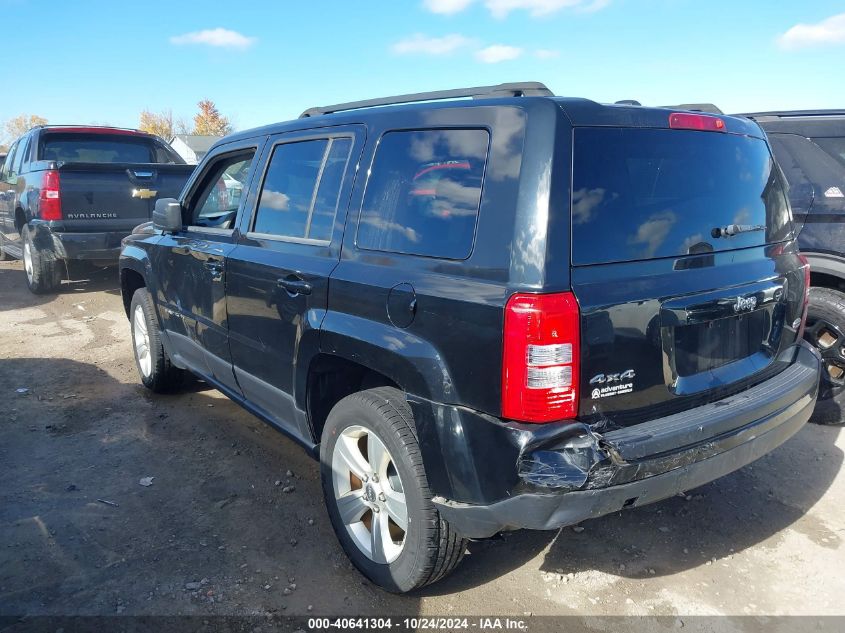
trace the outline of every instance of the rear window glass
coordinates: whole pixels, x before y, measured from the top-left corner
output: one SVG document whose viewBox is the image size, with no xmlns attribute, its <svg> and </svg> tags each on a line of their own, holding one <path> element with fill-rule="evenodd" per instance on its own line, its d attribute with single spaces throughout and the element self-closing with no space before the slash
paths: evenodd
<svg viewBox="0 0 845 633">
<path fill-rule="evenodd" d="M 470 255 L 474 237 L 490 134 L 484 129 L 451 129 L 388 132 L 381 138 L 372 166 L 358 225 L 357 244 L 359 248 L 419 255 L 449 259 L 464 259 Z"/>
<path fill-rule="evenodd" d="M 575 265 L 670 257 L 756 246 L 786 239 L 791 236 L 791 224 L 782 181 L 765 142 L 756 138 L 719 133 L 682 130 L 583 128 L 575 131 L 572 207 L 572 258 Z M 744 230 L 729 237 L 713 237 L 713 230 L 737 224 Z"/>
<path fill-rule="evenodd" d="M 39 156 L 41 160 L 68 162 L 101 163 L 156 163 L 161 162 L 170 163 L 175 162 L 171 156 L 150 139 L 128 135 L 88 134 L 81 133 L 57 134 L 46 134 L 41 142 Z"/>
<path fill-rule="evenodd" d="M 845 168 L 845 137 L 819 137 L 812 140 Z"/>
</svg>

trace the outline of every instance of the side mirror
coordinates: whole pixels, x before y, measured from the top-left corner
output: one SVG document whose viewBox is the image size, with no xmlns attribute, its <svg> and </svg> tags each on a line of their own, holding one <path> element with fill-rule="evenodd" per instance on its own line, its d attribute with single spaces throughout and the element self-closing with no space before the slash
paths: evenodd
<svg viewBox="0 0 845 633">
<path fill-rule="evenodd" d="M 161 198 L 156 201 L 152 217 L 154 227 L 164 232 L 178 232 L 183 228 L 182 209 L 180 204 L 176 199 L 170 198 Z"/>
</svg>

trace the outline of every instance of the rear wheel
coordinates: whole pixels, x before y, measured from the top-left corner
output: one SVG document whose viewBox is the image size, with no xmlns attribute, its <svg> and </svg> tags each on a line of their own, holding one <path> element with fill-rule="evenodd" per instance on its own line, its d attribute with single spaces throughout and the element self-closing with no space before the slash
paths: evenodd
<svg viewBox="0 0 845 633">
<path fill-rule="evenodd" d="M 810 300 L 804 338 L 817 349 L 822 357 L 822 373 L 819 389 L 819 397 L 816 408 L 810 421 L 820 424 L 835 424 L 843 422 L 843 410 L 845 410 L 845 293 L 826 288 L 811 287 L 810 292 Z"/>
<path fill-rule="evenodd" d="M 61 261 L 57 259 L 55 252 L 51 249 L 42 247 L 35 243 L 34 232 L 29 225 L 24 225 L 22 232 L 23 254 L 23 261 L 27 284 L 30 291 L 36 294 L 44 294 L 53 292 L 61 285 Z"/>
<path fill-rule="evenodd" d="M 134 355 L 137 369 L 142 382 L 148 388 L 157 393 L 171 392 L 183 385 L 184 371 L 173 365 L 161 342 L 161 335 L 151 298 L 145 287 L 134 292 L 130 308 L 130 321 Z"/>
<path fill-rule="evenodd" d="M 321 471 L 323 491 L 331 522 L 341 544 L 352 562 L 366 577 L 390 592 L 407 592 L 439 580 L 449 574 L 462 559 L 467 541 L 457 535 L 432 504 L 418 443 L 411 426 L 413 417 L 402 392 L 394 388 L 381 387 L 356 393 L 341 400 L 329 414 L 323 433 L 321 447 Z"/>
</svg>

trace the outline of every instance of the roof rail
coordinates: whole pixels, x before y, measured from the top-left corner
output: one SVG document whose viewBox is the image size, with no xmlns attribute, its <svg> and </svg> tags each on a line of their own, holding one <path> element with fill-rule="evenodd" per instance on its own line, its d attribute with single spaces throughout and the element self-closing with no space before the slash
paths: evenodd
<svg viewBox="0 0 845 633">
<path fill-rule="evenodd" d="M 724 112 L 716 105 L 709 103 L 690 103 L 684 104 L 661 106 L 667 109 L 673 109 L 693 111 L 715 114 L 724 114 Z"/>
<path fill-rule="evenodd" d="M 766 117 L 783 118 L 814 116 L 845 116 L 845 110 L 829 109 L 820 109 L 818 110 L 776 111 L 749 113 L 743 113 L 739 116 L 744 116 L 750 118 Z"/>
<path fill-rule="evenodd" d="M 526 96 L 554 96 L 552 92 L 543 84 L 539 82 L 516 82 L 493 85 L 400 95 L 338 104 L 320 107 L 313 107 L 306 110 L 299 116 L 302 118 L 370 107 L 429 101 L 464 98 L 488 98 Z"/>
<path fill-rule="evenodd" d="M 139 129 L 107 125 L 72 124 L 44 124 L 33 126 L 33 129 L 67 128 L 90 129 L 106 129 L 119 130 L 131 132 L 135 132 L 145 134 L 150 134 Z"/>
</svg>

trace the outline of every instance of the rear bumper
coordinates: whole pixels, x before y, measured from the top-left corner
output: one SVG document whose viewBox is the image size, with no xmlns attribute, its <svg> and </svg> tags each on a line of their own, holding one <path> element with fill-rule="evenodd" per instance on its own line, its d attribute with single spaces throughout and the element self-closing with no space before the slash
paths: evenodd
<svg viewBox="0 0 845 633">
<path fill-rule="evenodd" d="M 581 433 L 534 437 L 526 435 L 525 425 L 518 425 L 522 446 L 516 461 L 516 484 L 501 498 L 491 503 L 468 503 L 435 495 L 434 504 L 455 529 L 466 537 L 482 538 L 510 528 L 553 529 L 628 508 L 655 502 L 704 484 L 736 470 L 771 451 L 795 434 L 808 420 L 815 406 L 819 375 L 819 359 L 813 350 L 803 342 L 795 351 L 795 362 L 780 374 L 740 394 L 680 414 L 662 418 L 601 436 L 578 424 Z M 489 452 L 486 459 L 496 459 Z"/>
<path fill-rule="evenodd" d="M 119 257 L 122 239 L 131 232 L 131 228 L 121 231 L 80 232 L 59 230 L 48 222 L 32 222 L 35 232 L 34 238 L 38 247 L 52 250 L 58 259 L 67 260 L 81 260 L 117 263 Z"/>
</svg>

